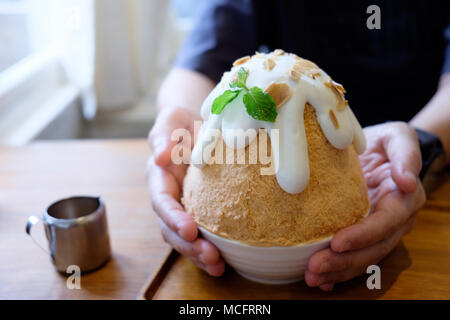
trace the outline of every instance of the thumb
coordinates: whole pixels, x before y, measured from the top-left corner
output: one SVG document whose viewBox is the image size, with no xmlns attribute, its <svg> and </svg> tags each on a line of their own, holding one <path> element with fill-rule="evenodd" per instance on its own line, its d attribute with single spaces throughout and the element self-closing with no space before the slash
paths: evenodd
<svg viewBox="0 0 450 320">
<path fill-rule="evenodd" d="M 148 141 L 153 153 L 155 164 L 162 167 L 169 165 L 171 161 L 171 152 L 174 146 L 176 146 L 179 141 L 179 136 L 173 134 L 175 131 L 180 129 L 186 131 L 191 127 L 195 117 L 191 112 L 182 108 L 172 108 L 163 110 L 157 118 L 153 127 L 149 134 Z"/>
<path fill-rule="evenodd" d="M 393 129 L 390 134 L 384 137 L 383 144 L 390 162 L 391 164 L 391 173 L 394 181 L 403 192 L 410 193 L 414 192 L 416 189 L 418 176 L 422 166 L 420 149 L 416 132 L 410 126 L 405 123 L 395 123 Z"/>
<path fill-rule="evenodd" d="M 165 132 L 160 130 L 154 138 L 150 138 L 150 146 L 153 152 L 155 164 L 162 167 L 166 167 L 170 164 L 171 156 L 171 149 L 175 146 L 177 142 L 170 140 L 170 133 Z"/>
</svg>

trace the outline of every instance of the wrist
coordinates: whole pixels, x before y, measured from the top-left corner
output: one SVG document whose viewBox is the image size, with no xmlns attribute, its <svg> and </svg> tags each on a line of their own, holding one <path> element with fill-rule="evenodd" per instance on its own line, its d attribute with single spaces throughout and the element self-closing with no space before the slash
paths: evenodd
<svg viewBox="0 0 450 320">
<path fill-rule="evenodd" d="M 422 168 L 420 172 L 419 177 L 423 182 L 426 177 L 441 171 L 445 165 L 445 152 L 441 141 L 438 136 L 432 133 L 418 128 L 414 128 L 418 136 L 419 144 L 421 153 L 422 161 Z"/>
</svg>

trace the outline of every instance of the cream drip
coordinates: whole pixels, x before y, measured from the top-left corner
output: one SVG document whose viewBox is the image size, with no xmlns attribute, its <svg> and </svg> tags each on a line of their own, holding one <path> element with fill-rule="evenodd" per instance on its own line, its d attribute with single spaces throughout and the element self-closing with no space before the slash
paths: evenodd
<svg viewBox="0 0 450 320">
<path fill-rule="evenodd" d="M 353 143 L 357 152 L 362 153 L 365 148 L 365 138 L 361 127 L 349 106 L 338 111 L 337 105 L 340 99 L 331 88 L 325 85 L 326 82 L 331 83 L 331 79 L 323 70 L 319 69 L 320 73 L 313 78 L 302 74 L 299 80 L 294 80 L 288 75 L 298 58 L 292 55 L 284 54 L 275 58 L 276 65 L 270 70 L 263 68 L 263 64 L 268 55 L 261 54 L 240 65 L 233 67 L 230 72 L 225 72 L 220 82 L 211 92 L 205 100 L 201 109 L 201 116 L 205 120 L 191 155 L 191 162 L 195 165 L 201 167 L 210 160 L 203 158 L 211 153 L 203 152 L 207 146 L 214 148 L 218 140 L 218 135 L 211 135 L 210 129 L 220 129 L 226 146 L 237 149 L 246 147 L 251 141 L 242 140 L 235 144 L 227 133 L 231 129 L 255 129 L 264 128 L 270 133 L 272 129 L 279 129 L 279 143 L 278 148 L 272 143 L 272 153 L 276 170 L 276 175 L 278 183 L 286 192 L 294 194 L 303 191 L 308 184 L 310 172 L 306 136 L 303 116 L 306 103 L 310 103 L 315 110 L 318 122 L 324 134 L 332 145 L 339 149 L 344 149 Z M 233 77 L 240 67 L 248 69 L 247 87 L 259 86 L 263 91 L 273 82 L 283 82 L 289 85 L 292 91 L 292 97 L 278 109 L 278 115 L 274 123 L 257 120 L 248 115 L 242 100 L 242 91 L 238 97 L 228 104 L 220 115 L 211 114 L 211 107 L 214 99 L 228 89 Z M 331 108 L 339 124 L 337 129 L 330 117 Z"/>
</svg>

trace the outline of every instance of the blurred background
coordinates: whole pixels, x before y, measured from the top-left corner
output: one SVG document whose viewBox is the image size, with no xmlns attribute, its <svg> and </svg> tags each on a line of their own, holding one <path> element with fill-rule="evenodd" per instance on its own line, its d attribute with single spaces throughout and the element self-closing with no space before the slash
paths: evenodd
<svg viewBox="0 0 450 320">
<path fill-rule="evenodd" d="M 191 25 L 200 0 L 0 0 L 0 145 L 22 145 L 34 140 L 53 139 L 85 139 L 146 137 L 156 115 L 155 99 L 157 91 Z"/>
</svg>

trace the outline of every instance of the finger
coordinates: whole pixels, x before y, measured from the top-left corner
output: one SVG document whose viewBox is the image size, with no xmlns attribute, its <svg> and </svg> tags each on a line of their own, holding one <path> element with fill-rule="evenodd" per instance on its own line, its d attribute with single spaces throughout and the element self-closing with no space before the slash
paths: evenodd
<svg viewBox="0 0 450 320">
<path fill-rule="evenodd" d="M 410 193 L 415 190 L 417 183 L 417 178 L 422 166 L 420 149 L 416 132 L 411 127 L 405 123 L 394 123 L 391 132 L 382 139 L 383 145 L 391 164 L 391 170 L 393 179 L 402 191 Z"/>
<path fill-rule="evenodd" d="M 334 284 L 322 284 L 324 285 L 320 285 L 319 288 L 323 291 L 328 292 L 333 290 L 334 286 Z"/>
<path fill-rule="evenodd" d="M 150 196 L 153 209 L 164 222 L 168 226 L 186 240 L 191 241 L 197 238 L 198 232 L 197 224 L 191 216 L 187 214 L 182 206 L 177 199 L 181 197 L 179 187 L 175 177 L 170 174 L 162 168 L 158 166 L 151 160 L 149 171 L 148 181 L 150 192 Z"/>
<path fill-rule="evenodd" d="M 377 148 L 372 147 L 374 148 L 368 149 L 365 152 L 359 156 L 361 166 L 364 174 L 371 171 L 380 166 L 384 163 L 388 161 L 388 160 L 384 155 L 377 152 Z"/>
<path fill-rule="evenodd" d="M 308 267 L 308 271 L 305 274 L 305 281 L 310 286 L 320 286 L 324 284 L 336 283 L 346 281 L 360 275 L 365 272 L 367 266 L 376 264 L 381 260 L 389 253 L 393 250 L 409 226 L 407 224 L 388 239 L 382 241 L 368 248 L 355 251 L 339 254 L 328 251 L 329 257 L 328 270 L 322 268 L 322 272 L 318 273 L 315 272 Z"/>
<path fill-rule="evenodd" d="M 365 172 L 365 177 L 367 185 L 370 188 L 374 188 L 379 185 L 383 181 L 388 178 L 391 174 L 390 165 L 390 163 L 386 162 L 373 169 L 369 171 Z"/>
<path fill-rule="evenodd" d="M 192 242 L 189 242 L 181 238 L 161 220 L 159 220 L 160 227 L 163 238 L 168 243 L 177 251 L 191 260 L 196 265 L 212 276 L 221 276 L 224 272 L 225 268 L 225 264 L 218 251 L 209 241 L 199 238 Z"/>
<path fill-rule="evenodd" d="M 176 182 L 177 182 L 178 188 L 180 191 L 180 195 L 181 197 L 181 190 L 183 189 L 183 185 L 184 179 L 187 173 L 188 165 L 184 164 L 170 164 L 162 168 L 166 171 L 166 172 L 173 176 Z M 179 197 L 175 198 L 177 199 L 177 200 L 181 198 Z"/>
<path fill-rule="evenodd" d="M 214 265 L 221 261 L 220 260 L 220 254 L 217 248 L 210 242 L 202 238 L 200 238 L 201 242 L 201 252 L 199 256 L 199 259 L 208 265 Z"/>
<path fill-rule="evenodd" d="M 183 239 L 160 220 L 160 225 L 161 233 L 165 241 L 170 244 L 173 248 L 181 254 L 191 259 L 197 260 L 206 266 L 206 265 L 213 266 L 217 265 L 221 260 L 219 252 L 211 243 L 206 240 L 202 238 L 198 238 L 191 242 L 187 241 Z"/>
<path fill-rule="evenodd" d="M 163 167 L 169 164 L 171 160 L 171 154 L 172 148 L 180 142 L 178 135 L 174 136 L 173 135 L 177 129 L 187 131 L 183 134 L 188 134 L 190 138 L 190 145 L 193 140 L 190 136 L 192 132 L 194 120 L 198 118 L 198 116 L 183 108 L 170 108 L 164 110 L 159 114 L 153 127 L 148 136 L 148 140 L 154 156 L 156 164 Z"/>
<path fill-rule="evenodd" d="M 337 232 L 331 240 L 331 247 L 334 252 L 343 252 L 367 247 L 387 238 L 391 235 L 401 226 L 405 223 L 408 219 L 423 203 L 424 196 L 421 184 L 419 184 L 414 194 L 406 194 L 399 191 L 394 191 L 385 195 L 379 202 L 375 209 L 375 211 L 362 221 L 358 223 L 345 228 Z"/>
<path fill-rule="evenodd" d="M 196 239 L 198 235 L 198 229 L 197 224 L 191 216 L 187 214 L 181 206 L 175 199 L 168 195 L 160 194 L 159 196 L 154 198 L 154 209 L 160 218 L 174 231 L 182 238 L 187 241 L 192 241 Z"/>
<path fill-rule="evenodd" d="M 342 271 L 335 272 L 331 272 L 327 274 L 315 274 L 309 271 L 305 272 L 305 280 L 306 284 L 310 287 L 318 287 L 316 286 L 322 287 L 322 285 L 327 285 L 331 283 L 334 284 L 346 281 L 356 277 L 364 273 L 365 269 L 361 267 L 357 269 L 349 269 Z"/>
<path fill-rule="evenodd" d="M 341 253 L 337 253 L 328 248 L 315 253 L 310 259 L 308 265 L 308 270 L 315 274 L 320 274 L 332 272 L 343 271 L 349 269 L 354 269 L 360 266 L 366 266 L 378 262 L 393 249 L 403 235 L 410 231 L 413 225 L 416 215 L 414 214 L 394 235 L 387 239 L 377 243 L 370 247 L 358 250 Z"/>
<path fill-rule="evenodd" d="M 186 128 L 186 120 L 182 110 L 176 109 L 164 109 L 158 116 L 152 130 L 149 132 L 148 141 L 157 165 L 164 166 L 169 164 L 171 151 L 178 141 L 171 140 L 171 137 L 174 130 L 178 128 Z"/>
<path fill-rule="evenodd" d="M 368 194 L 370 199 L 371 207 L 371 212 L 377 211 L 378 208 L 379 210 L 379 203 L 383 201 L 387 194 L 394 192 L 398 192 L 399 188 L 390 176 L 389 177 L 379 183 L 377 186 L 373 187 L 368 187 Z M 389 171 L 389 176 L 390 174 L 390 168 Z"/>
<path fill-rule="evenodd" d="M 222 260 L 219 261 L 219 262 L 213 265 L 206 265 L 206 270 L 210 276 L 218 277 L 222 275 L 224 273 L 225 269 L 225 262 Z"/>
<path fill-rule="evenodd" d="M 196 266 L 205 271 L 210 275 L 215 277 L 219 277 L 224 273 L 225 269 L 225 264 L 223 260 L 221 260 L 217 263 L 213 265 L 205 264 L 200 261 L 197 259 L 188 258 L 192 262 L 196 265 Z"/>
</svg>

